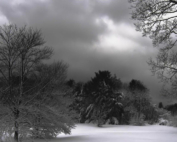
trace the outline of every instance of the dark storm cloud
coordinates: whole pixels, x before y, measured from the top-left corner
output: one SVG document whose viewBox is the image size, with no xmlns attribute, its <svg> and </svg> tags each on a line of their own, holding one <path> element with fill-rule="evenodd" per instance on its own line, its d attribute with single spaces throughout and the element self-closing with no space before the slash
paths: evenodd
<svg viewBox="0 0 177 142">
<path fill-rule="evenodd" d="M 151 72 L 149 71 L 149 67 L 146 62 L 152 55 L 153 58 L 156 54 L 156 50 L 153 48 L 150 40 L 146 38 L 142 38 L 141 33 L 138 33 L 134 30 L 133 23 L 130 18 L 130 12 L 128 2 L 121 0 L 42 0 L 32 0 L 28 1 L 24 0 L 18 4 L 13 3 L 18 0 L 13 0 L 11 4 L 8 0 L 0 0 L 0 12 L 8 19 L 10 23 L 15 23 L 20 26 L 26 24 L 35 28 L 41 29 L 47 44 L 54 48 L 54 55 L 51 60 L 63 60 L 69 64 L 69 70 L 68 72 L 69 78 L 73 78 L 79 81 L 85 81 L 94 76 L 94 72 L 101 70 L 108 70 L 115 74 L 124 81 L 129 81 L 134 78 L 140 80 L 152 90 L 152 94 L 158 93 L 159 86 L 157 80 L 151 76 Z M 110 45 L 102 45 L 105 41 L 101 40 L 100 37 L 109 37 L 110 35 L 117 36 L 117 43 L 112 45 L 110 40 Z M 118 30 L 115 34 L 113 30 L 109 29 L 108 22 L 112 22 Z M 104 21 L 105 16 L 108 21 Z M 122 51 L 120 48 L 126 48 Z"/>
<path fill-rule="evenodd" d="M 129 22 L 131 21 L 130 10 L 130 5 L 128 4 L 128 0 L 111 0 L 108 2 L 99 3 L 98 1 L 95 1 L 96 5 L 95 3 L 95 9 L 99 15 L 100 14 L 101 16 L 105 16 L 105 15 L 109 17 L 115 21 L 116 22 Z"/>
</svg>

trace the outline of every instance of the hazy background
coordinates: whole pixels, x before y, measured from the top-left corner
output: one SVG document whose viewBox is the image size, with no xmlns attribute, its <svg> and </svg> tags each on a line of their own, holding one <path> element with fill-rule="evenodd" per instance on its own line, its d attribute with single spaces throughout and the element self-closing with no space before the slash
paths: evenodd
<svg viewBox="0 0 177 142">
<path fill-rule="evenodd" d="M 93 77 L 95 72 L 99 70 L 109 70 L 112 74 L 116 74 L 123 82 L 128 82 L 132 79 L 136 79 L 142 81 L 149 89 L 154 102 L 165 101 L 160 95 L 160 90 L 161 86 L 156 77 L 152 75 L 147 64 L 148 59 L 151 57 L 155 57 L 157 53 L 157 49 L 153 47 L 150 39 L 146 37 L 142 37 L 141 33 L 136 31 L 131 17 L 128 0 L 27 0 L 0 0 L 0 25 L 7 23 L 14 23 L 20 26 L 25 24 L 34 28 L 41 29 L 43 35 L 46 41 L 46 44 L 54 48 L 54 54 L 51 60 L 62 60 L 69 64 L 68 77 L 76 80 L 77 81 L 86 81 Z"/>
</svg>

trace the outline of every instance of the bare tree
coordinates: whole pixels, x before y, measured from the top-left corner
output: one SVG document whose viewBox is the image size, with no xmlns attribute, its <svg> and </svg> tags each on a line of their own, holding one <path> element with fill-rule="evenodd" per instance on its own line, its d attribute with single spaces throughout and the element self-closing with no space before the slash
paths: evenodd
<svg viewBox="0 0 177 142">
<path fill-rule="evenodd" d="M 151 59 L 147 62 L 151 67 L 151 71 L 158 76 L 158 78 L 162 80 L 165 83 L 171 83 L 171 89 L 176 91 L 177 87 L 177 73 L 177 53 L 175 48 L 177 41 L 176 37 L 177 33 L 177 1 L 175 0 L 128 0 L 131 4 L 132 8 L 132 17 L 135 21 L 135 25 L 138 31 L 141 31 L 143 34 L 143 36 L 149 36 L 153 41 L 153 45 L 156 46 L 160 46 L 158 55 L 157 55 L 156 59 Z"/>
<path fill-rule="evenodd" d="M 162 49 L 166 50 L 170 49 L 175 45 L 177 41 L 174 37 L 177 33 L 177 9 L 176 11 L 177 5 L 177 1 L 173 0 L 129 0 L 131 4 L 132 8 L 132 18 L 137 21 L 136 22 L 135 24 L 138 31 L 141 31 L 143 34 L 143 36 L 149 35 L 153 40 L 153 44 L 156 46 L 158 46 L 160 44 L 165 44 L 166 46 Z"/>
<path fill-rule="evenodd" d="M 29 28 L 25 26 L 20 28 L 15 25 L 5 25 L 0 28 L 0 71 L 1 75 L 0 77 L 2 86 L 0 90 L 1 104 L 9 109 L 11 113 L 10 114 L 13 118 L 14 139 L 18 142 L 20 134 L 23 130 L 28 128 L 28 130 L 33 127 L 32 115 L 35 109 L 39 110 L 36 104 L 47 104 L 46 98 L 54 92 L 54 89 L 56 93 L 56 84 L 59 85 L 57 81 L 62 81 L 59 75 L 64 77 L 66 76 L 62 73 L 66 73 L 66 66 L 62 62 L 51 66 L 42 65 L 42 61 L 50 58 L 52 54 L 52 49 L 46 46 L 45 47 L 45 42 L 41 34 L 40 30 L 36 30 Z M 45 71 L 37 70 L 42 67 L 47 70 Z M 45 101 L 40 99 L 41 94 L 47 94 L 42 96 Z M 41 110 L 40 117 L 44 111 Z M 42 74 L 43 79 L 39 79 Z M 50 83 L 55 81 L 55 85 Z M 55 86 L 53 89 L 51 85 Z M 55 69 L 52 72 L 51 69 Z M 57 109 L 54 107 L 56 112 Z"/>
<path fill-rule="evenodd" d="M 21 122 L 21 130 L 24 131 L 23 125 L 27 129 L 27 133 L 29 133 L 35 137 L 53 137 L 57 136 L 61 132 L 70 134 L 70 129 L 74 126 L 71 118 L 74 117 L 74 113 L 68 109 L 72 101 L 69 96 L 70 96 L 71 91 L 65 84 L 66 77 L 67 65 L 62 62 L 57 62 L 48 65 L 44 64 L 37 66 L 35 70 L 35 74 L 33 74 L 26 80 L 26 84 L 24 86 L 24 91 L 25 97 L 24 97 L 20 107 L 21 117 L 20 124 Z"/>
</svg>

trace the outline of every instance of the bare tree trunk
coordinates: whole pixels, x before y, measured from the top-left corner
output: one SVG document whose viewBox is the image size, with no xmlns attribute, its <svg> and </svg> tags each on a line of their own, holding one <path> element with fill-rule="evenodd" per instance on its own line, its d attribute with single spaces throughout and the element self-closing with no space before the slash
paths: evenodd
<svg viewBox="0 0 177 142">
<path fill-rule="evenodd" d="M 119 125 L 122 124 L 122 115 L 123 111 L 121 109 L 119 112 L 119 117 L 118 115 L 119 119 Z"/>
<path fill-rule="evenodd" d="M 22 52 L 21 59 L 21 72 L 20 79 L 21 77 L 20 83 L 20 87 L 19 85 L 20 90 L 19 95 L 20 95 L 17 101 L 18 101 L 17 104 L 18 107 L 21 103 L 21 101 L 23 94 L 23 86 L 24 72 L 24 62 L 23 64 L 24 60 L 23 54 Z M 20 110 L 19 112 L 18 108 L 15 108 L 15 127 L 14 138 L 15 142 L 19 142 L 19 126 L 18 121 Z"/>
<path fill-rule="evenodd" d="M 98 117 L 97 118 L 98 120 L 97 125 L 98 127 L 102 127 L 102 113 L 101 115 L 102 111 L 101 109 L 98 113 Z"/>
<path fill-rule="evenodd" d="M 19 115 L 19 111 L 16 107 L 15 109 L 14 115 L 15 117 L 14 127 L 15 129 L 14 134 L 14 138 L 15 142 L 19 142 L 19 126 L 18 121 Z"/>
<path fill-rule="evenodd" d="M 141 112 L 141 102 L 139 98 L 139 105 L 138 118 L 139 123 L 140 122 Z"/>
</svg>

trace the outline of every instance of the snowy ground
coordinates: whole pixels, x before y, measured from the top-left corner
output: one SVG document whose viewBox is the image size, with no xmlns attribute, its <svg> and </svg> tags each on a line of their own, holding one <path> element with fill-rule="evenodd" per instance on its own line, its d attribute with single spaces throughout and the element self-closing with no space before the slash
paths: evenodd
<svg viewBox="0 0 177 142">
<path fill-rule="evenodd" d="M 177 142 L 177 128 L 172 127 L 155 125 L 151 126 L 128 126 L 118 125 L 114 126 L 110 125 L 103 126 L 102 128 L 99 128 L 94 125 L 86 124 L 78 124 L 75 129 L 72 130 L 72 134 L 70 135 L 65 135 L 63 134 L 59 135 L 57 139 L 51 140 L 48 142 Z M 41 141 L 36 141 L 39 142 L 44 142 L 44 140 L 39 140 Z"/>
</svg>

